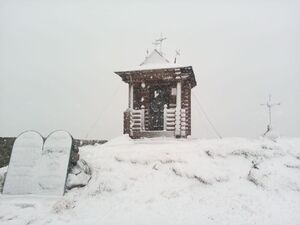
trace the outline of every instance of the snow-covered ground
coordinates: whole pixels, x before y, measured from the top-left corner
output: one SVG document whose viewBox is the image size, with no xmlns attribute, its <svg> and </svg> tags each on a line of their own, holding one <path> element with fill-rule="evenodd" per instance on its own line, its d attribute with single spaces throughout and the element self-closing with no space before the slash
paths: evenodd
<svg viewBox="0 0 300 225">
<path fill-rule="evenodd" d="M 86 187 L 73 189 L 67 192 L 63 198 L 29 196 L 17 197 L 0 195 L 0 224 L 11 225 L 34 224 L 123 225 L 196 225 L 202 224 L 235 225 L 255 224 L 260 225 L 300 225 L 300 138 L 284 138 L 278 139 L 277 143 L 264 139 L 231 138 L 220 140 L 185 140 L 163 139 L 147 139 L 134 141 L 123 135 L 103 145 L 89 146 L 80 148 L 80 156 L 91 166 L 92 178 Z M 0 183 L 4 172 L 7 168 L 2 168 L 0 172 Z"/>
</svg>

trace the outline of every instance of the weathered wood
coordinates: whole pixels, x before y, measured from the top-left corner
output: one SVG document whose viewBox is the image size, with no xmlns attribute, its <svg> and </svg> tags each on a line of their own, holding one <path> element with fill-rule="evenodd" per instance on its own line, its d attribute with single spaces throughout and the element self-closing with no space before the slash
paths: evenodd
<svg viewBox="0 0 300 225">
<path fill-rule="evenodd" d="M 124 123 L 123 129 L 123 133 L 125 134 L 129 134 L 130 132 L 130 112 L 131 111 L 127 110 L 124 112 L 124 116 L 123 125 Z"/>
<path fill-rule="evenodd" d="M 140 83 L 141 80 L 160 81 L 171 81 L 175 80 L 176 76 L 180 75 L 183 78 L 181 79 L 188 80 L 190 84 L 191 82 L 192 88 L 196 86 L 197 85 L 192 67 L 188 65 L 188 67 L 175 68 L 157 69 L 144 70 L 128 71 L 124 71 L 114 72 L 117 74 L 121 77 L 124 82 L 129 83 Z"/>
<path fill-rule="evenodd" d="M 124 81 L 129 84 L 130 89 L 129 93 L 129 106 L 131 106 L 131 113 L 124 113 L 124 133 L 128 133 L 133 138 L 143 137 L 148 132 L 152 132 L 153 129 L 160 131 L 168 131 L 173 132 L 173 136 L 185 137 L 191 134 L 191 89 L 196 86 L 196 82 L 192 68 L 193 67 L 180 67 L 176 68 L 157 69 L 147 70 L 125 71 L 116 72 L 122 79 Z M 160 90 L 164 90 L 164 96 L 162 104 L 166 104 L 166 107 L 159 106 L 160 111 L 154 112 L 151 107 L 154 101 L 153 92 L 158 89 Z M 153 122 L 160 124 L 159 126 L 153 127 Z"/>
</svg>

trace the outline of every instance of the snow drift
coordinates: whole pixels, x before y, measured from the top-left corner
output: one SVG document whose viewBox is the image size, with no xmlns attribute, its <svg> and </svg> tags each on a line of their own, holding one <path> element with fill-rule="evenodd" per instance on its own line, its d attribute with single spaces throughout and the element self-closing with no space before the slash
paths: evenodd
<svg viewBox="0 0 300 225">
<path fill-rule="evenodd" d="M 92 178 L 86 186 L 69 190 L 64 197 L 56 198 L 38 197 L 34 196 L 28 197 L 21 196 L 13 197 L 2 195 L 0 201 L 0 224 L 126 224 L 153 225 L 221 224 L 258 224 L 265 225 L 300 224 L 300 138 L 282 138 L 275 142 L 265 139 L 254 139 L 234 138 L 219 140 L 145 139 L 132 141 L 126 135 L 110 141 L 104 145 L 86 146 L 80 149 L 81 158 L 86 161 L 91 169 Z M 5 173 L 4 168 L 0 172 Z"/>
</svg>

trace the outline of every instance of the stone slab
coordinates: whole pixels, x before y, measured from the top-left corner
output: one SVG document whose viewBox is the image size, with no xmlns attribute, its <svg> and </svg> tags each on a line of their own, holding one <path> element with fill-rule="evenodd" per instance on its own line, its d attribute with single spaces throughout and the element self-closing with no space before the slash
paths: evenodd
<svg viewBox="0 0 300 225">
<path fill-rule="evenodd" d="M 43 137 L 38 133 L 34 131 L 26 131 L 18 136 L 14 143 L 9 165 L 8 170 L 3 189 L 3 194 L 13 194 L 18 195 L 31 194 L 35 194 L 37 190 L 35 188 L 36 178 L 35 167 L 41 155 L 43 146 Z"/>
<path fill-rule="evenodd" d="M 68 168 L 72 146 L 73 138 L 68 132 L 64 131 L 55 131 L 49 135 L 45 141 L 41 157 L 38 164 L 37 176 L 38 194 L 45 195 L 62 195 L 64 194 L 67 175 L 68 173 Z"/>
</svg>

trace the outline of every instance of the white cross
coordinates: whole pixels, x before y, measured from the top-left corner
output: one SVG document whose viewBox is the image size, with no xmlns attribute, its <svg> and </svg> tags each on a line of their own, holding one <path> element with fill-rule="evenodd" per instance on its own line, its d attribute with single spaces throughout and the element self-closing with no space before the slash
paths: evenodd
<svg viewBox="0 0 300 225">
<path fill-rule="evenodd" d="M 265 106 L 268 108 L 269 122 L 269 124 L 267 126 L 267 131 L 263 134 L 266 135 L 270 130 L 271 132 L 272 126 L 272 107 L 277 106 L 281 105 L 279 104 L 281 103 L 272 103 L 271 100 L 271 95 L 269 95 L 269 99 L 268 99 L 267 103 L 263 104 L 260 105 Z"/>
<path fill-rule="evenodd" d="M 155 47 L 156 50 L 158 45 L 160 48 L 160 54 L 162 54 L 162 42 L 168 38 L 162 36 L 162 33 L 160 37 L 160 38 L 155 40 L 153 43 L 153 44 Z"/>
</svg>

